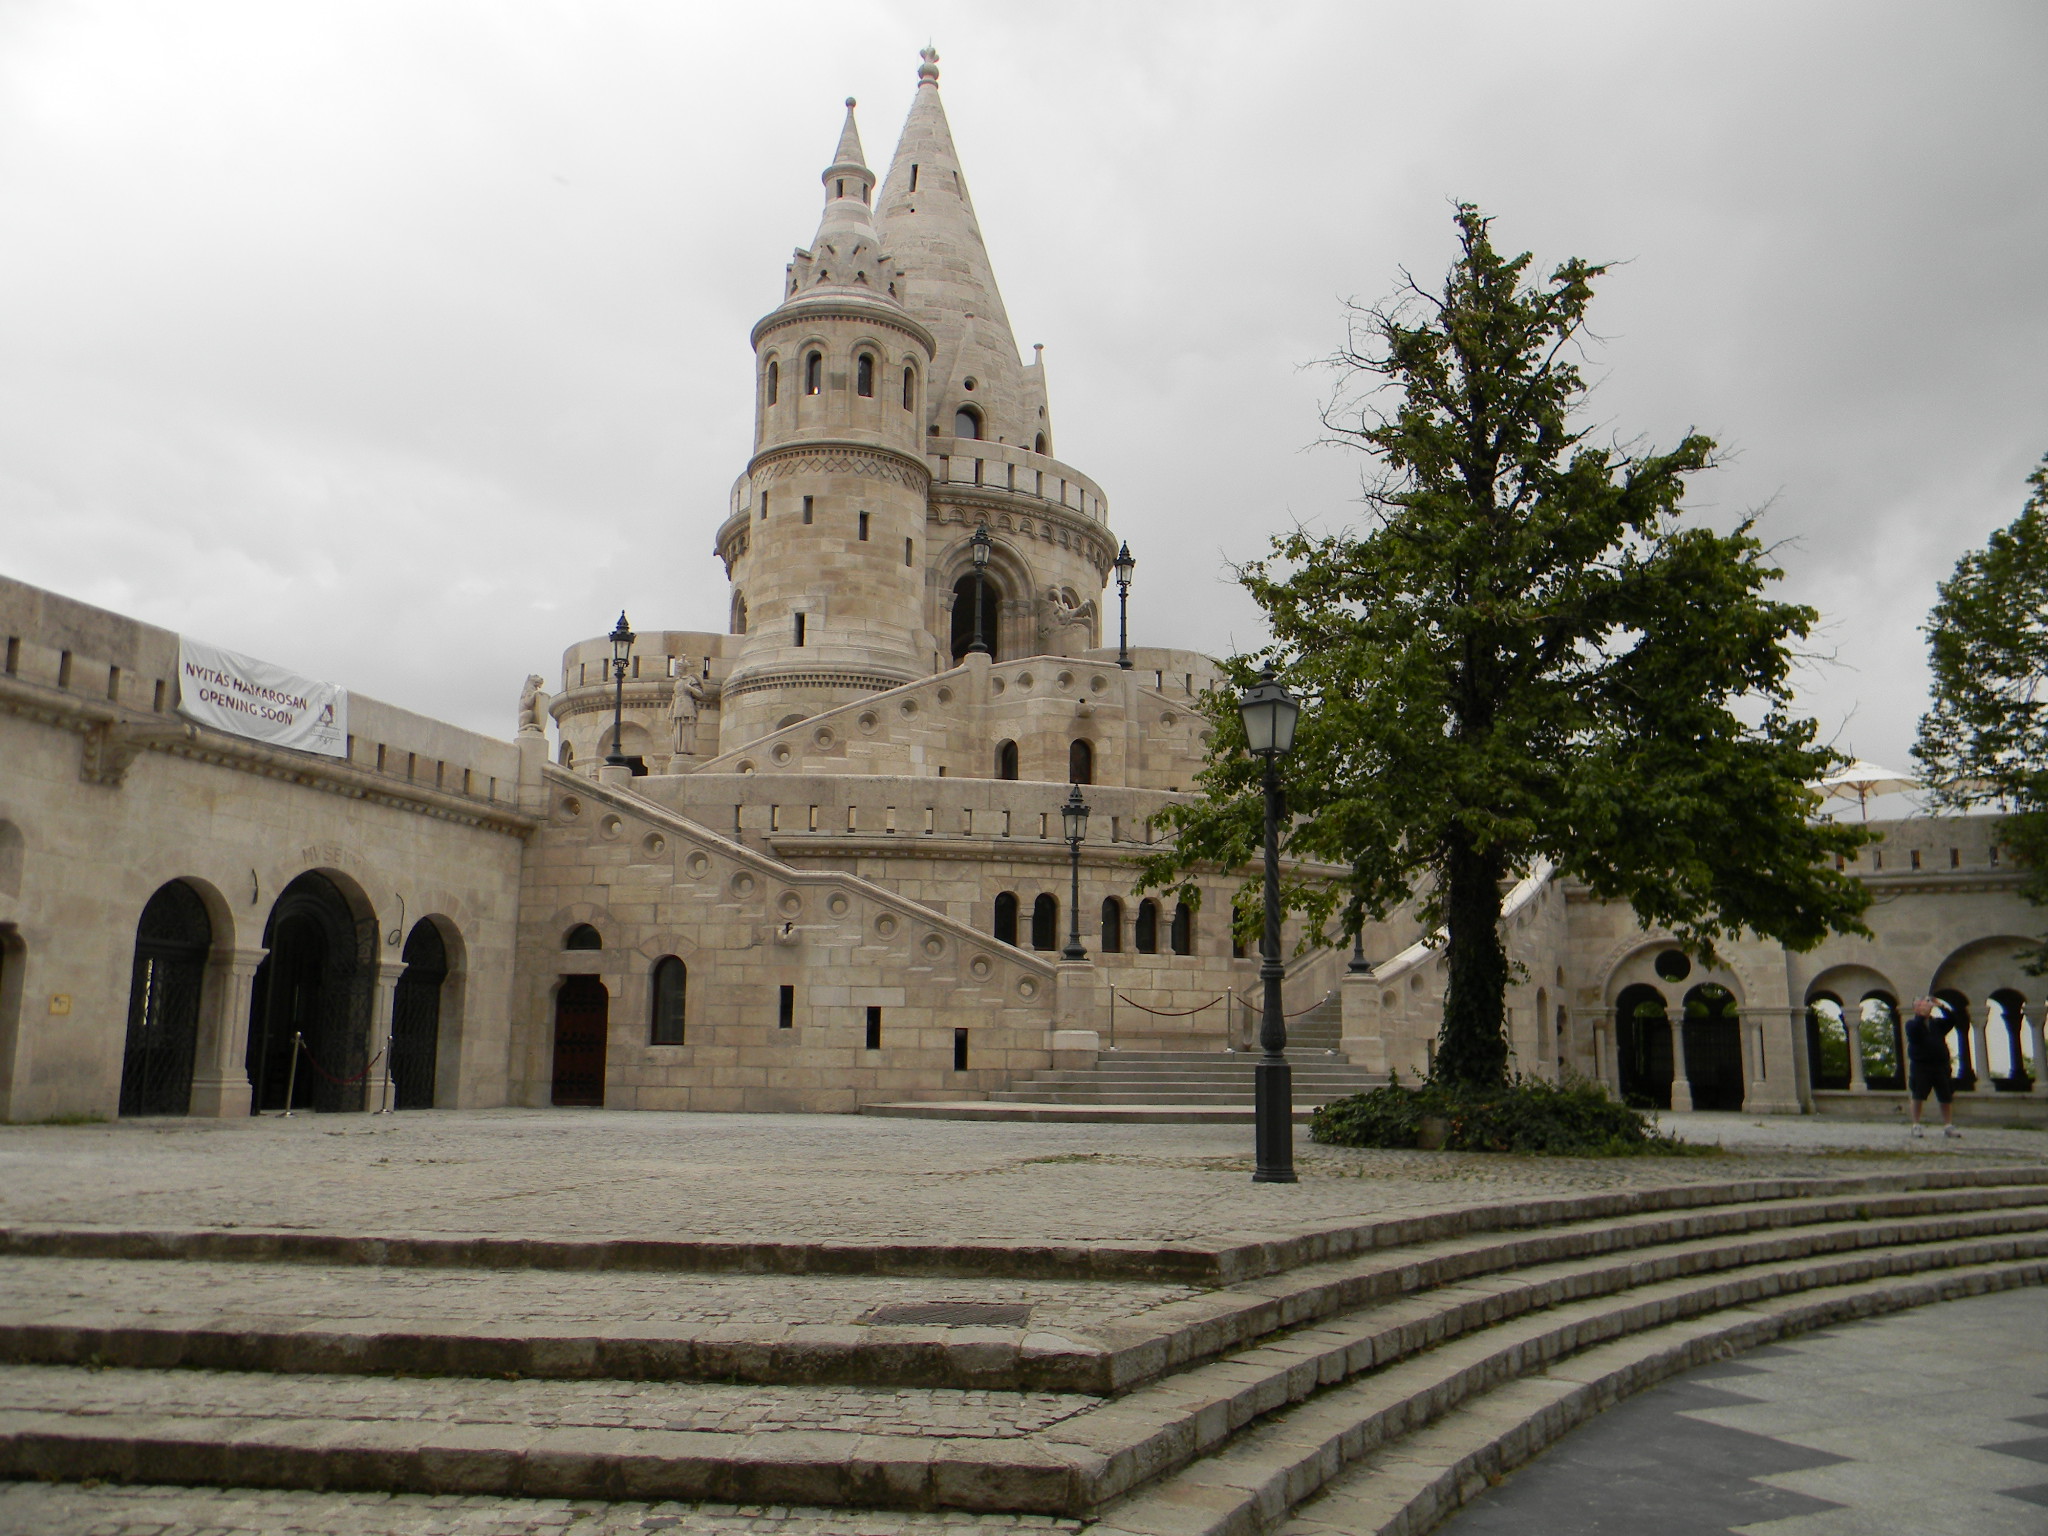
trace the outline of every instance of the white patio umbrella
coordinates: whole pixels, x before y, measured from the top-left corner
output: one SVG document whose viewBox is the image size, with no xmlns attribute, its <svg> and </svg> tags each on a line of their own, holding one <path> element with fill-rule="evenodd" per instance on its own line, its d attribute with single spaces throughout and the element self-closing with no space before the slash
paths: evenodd
<svg viewBox="0 0 2048 1536">
<path fill-rule="evenodd" d="M 1813 785 L 1829 797 L 1857 799 L 1863 818 L 1867 821 L 1867 801 L 1873 795 L 1884 795 L 1918 787 L 1919 781 L 1914 776 L 1889 769 L 1858 758 Z"/>
</svg>

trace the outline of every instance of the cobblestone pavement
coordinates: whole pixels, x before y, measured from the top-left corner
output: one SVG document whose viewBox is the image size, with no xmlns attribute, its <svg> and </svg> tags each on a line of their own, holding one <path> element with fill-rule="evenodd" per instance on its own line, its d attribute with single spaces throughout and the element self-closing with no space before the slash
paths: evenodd
<svg viewBox="0 0 2048 1536">
<path fill-rule="evenodd" d="M 652 1531 L 681 1536 L 937 1536 L 940 1532 L 998 1536 L 1077 1532 L 1082 1523 L 1040 1516 L 900 1513 L 705 1504 L 695 1505 L 429 1496 L 103 1486 L 89 1489 L 54 1485 L 0 1483 L 0 1536 L 530 1536 L 619 1536 Z"/>
<path fill-rule="evenodd" d="M 1696 1371 L 1619 1405 L 1577 1430 L 1450 1520 L 1443 1536 L 1592 1536 L 1653 1531 L 1667 1536 L 1877 1536 L 2037 1536 L 2048 1527 L 2048 1293 L 2022 1289 L 1919 1309 L 1818 1332 Z"/>
<path fill-rule="evenodd" d="M 991 1124 L 846 1116 L 741 1116 L 589 1111 L 501 1110 L 202 1121 L 126 1121 L 102 1126 L 0 1126 L 0 1220 L 126 1226 L 264 1226 L 334 1231 L 734 1237 L 793 1240 L 996 1239 L 1183 1241 L 1290 1231 L 1316 1222 L 1540 1196 L 1778 1174 L 1830 1174 L 1932 1163 L 2048 1161 L 2048 1135 L 2021 1131 L 1977 1131 L 1959 1143 L 1907 1143 L 1885 1126 L 1859 1128 L 1846 1146 L 1836 1123 L 1792 1118 L 1764 1123 L 1764 1140 L 1719 1157 L 1586 1160 L 1334 1149 L 1297 1141 L 1298 1185 L 1252 1185 L 1249 1127 Z M 1673 1117 L 1679 1127 L 1738 1121 L 1741 1116 Z"/>
<path fill-rule="evenodd" d="M 262 1374 L 206 1371 L 132 1372 L 41 1366 L 0 1366 L 0 1412 L 280 1421 L 305 1419 L 515 1425 L 542 1429 L 599 1427 L 746 1434 L 757 1431 L 830 1430 L 880 1435 L 1009 1438 L 1028 1434 L 1096 1406 L 1098 1399 L 1081 1395 L 956 1389 L 723 1385 L 718 1383 L 599 1380 L 502 1380 L 450 1377 L 427 1380 L 339 1375 Z"/>
<path fill-rule="evenodd" d="M 1193 1287 L 1160 1284 L 1005 1280 L 433 1268 L 227 1262 L 0 1258 L 0 1323 L 51 1323 L 118 1312 L 127 1321 L 173 1317 L 196 1326 L 231 1316 L 239 1325 L 291 1327 L 307 1321 L 381 1320 L 393 1326 L 434 1323 L 488 1327 L 571 1324 L 741 1326 L 852 1325 L 874 1306 L 895 1302 L 1027 1303 L 1033 1330 L 1078 1334 L 1201 1293 Z"/>
</svg>

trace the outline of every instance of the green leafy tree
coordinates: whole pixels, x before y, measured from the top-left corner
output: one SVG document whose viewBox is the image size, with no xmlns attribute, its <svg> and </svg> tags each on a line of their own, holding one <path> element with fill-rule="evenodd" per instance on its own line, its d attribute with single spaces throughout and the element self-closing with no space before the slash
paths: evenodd
<svg viewBox="0 0 2048 1536">
<path fill-rule="evenodd" d="M 2028 478 L 2033 490 L 2016 520 L 1992 534 L 1985 548 L 1965 554 L 1942 586 L 1926 627 L 1934 691 L 1932 706 L 1922 720 L 1914 749 L 1936 802 L 1957 810 L 1992 799 L 2008 808 L 1998 833 L 2025 870 L 2025 894 L 2037 904 L 2048 903 L 2048 666 L 2048 456 Z M 2037 972 L 2048 968 L 2048 940 L 2041 942 L 2031 961 Z"/>
<path fill-rule="evenodd" d="M 1573 418 L 1586 389 L 1574 357 L 1600 267 L 1569 260 L 1542 282 L 1528 281 L 1529 256 L 1501 257 L 1478 209 L 1459 206 L 1460 255 L 1436 294 L 1413 284 L 1391 303 L 1357 311 L 1340 365 L 1348 382 L 1324 418 L 1337 438 L 1371 455 L 1367 528 L 1325 536 L 1290 532 L 1239 576 L 1271 622 L 1272 645 L 1228 665 L 1239 686 L 1270 663 L 1305 701 L 1294 752 L 1281 762 L 1290 815 L 1286 852 L 1329 873 L 1291 881 L 1286 898 L 1325 943 L 1419 895 L 1425 922 L 1447 930 L 1448 983 L 1436 1061 L 1438 1079 L 1474 1089 L 1498 1085 L 1506 1070 L 1504 996 L 1511 972 L 1499 931 L 1504 882 L 1543 859 L 1706 953 L 1744 928 L 1807 949 L 1833 931 L 1862 932 L 1863 887 L 1832 867 L 1864 834 L 1817 819 L 1820 797 L 1806 786 L 1841 760 L 1792 709 L 1788 674 L 1816 613 L 1764 595 L 1778 572 L 1747 521 L 1726 535 L 1678 521 L 1686 479 L 1710 465 L 1713 443 L 1691 434 L 1668 452 L 1636 455 L 1594 445 Z M 1204 704 L 1217 729 L 1199 800 L 1164 814 L 1177 839 L 1145 866 L 1143 885 L 1191 893 L 1194 868 L 1250 864 L 1260 844 L 1259 772 L 1227 694 Z"/>
</svg>

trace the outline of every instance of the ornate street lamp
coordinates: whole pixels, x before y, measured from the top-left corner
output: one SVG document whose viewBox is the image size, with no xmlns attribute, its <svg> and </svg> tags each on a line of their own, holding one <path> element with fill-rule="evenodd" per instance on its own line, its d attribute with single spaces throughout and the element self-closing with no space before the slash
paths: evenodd
<svg viewBox="0 0 2048 1536">
<path fill-rule="evenodd" d="M 1281 922 L 1278 863 L 1280 802 L 1277 759 L 1292 749 L 1300 705 L 1268 666 L 1257 683 L 1241 696 L 1239 707 L 1250 751 L 1264 760 L 1264 926 L 1260 975 L 1263 991 L 1260 1043 L 1263 1053 L 1254 1070 L 1256 1169 L 1253 1182 L 1293 1182 L 1291 1072 L 1285 1056 L 1286 1038 L 1282 995 Z"/>
<path fill-rule="evenodd" d="M 992 543 L 985 523 L 979 523 L 970 539 L 970 550 L 975 580 L 975 614 L 973 639 L 967 650 L 967 654 L 992 655 L 992 650 L 985 637 L 984 614 L 985 571 L 991 555 Z"/>
<path fill-rule="evenodd" d="M 1081 943 L 1079 917 L 1080 913 L 1079 885 L 1080 851 L 1086 832 L 1091 807 L 1082 799 L 1080 784 L 1075 783 L 1061 809 L 1063 830 L 1070 849 L 1071 874 L 1070 925 L 1069 939 L 1061 954 L 1062 960 L 1073 961 L 1086 960 L 1088 956 Z"/>
<path fill-rule="evenodd" d="M 1132 666 L 1128 643 L 1128 596 L 1135 560 L 1128 547 L 1128 542 L 1124 540 L 1114 562 L 1120 605 L 1118 666 L 1128 671 Z"/>
<path fill-rule="evenodd" d="M 633 645 L 637 637 L 630 628 L 623 610 L 609 637 L 612 650 L 612 668 L 615 684 L 615 723 L 613 747 L 604 762 L 607 767 L 631 767 L 622 749 L 623 713 L 623 686 Z"/>
</svg>

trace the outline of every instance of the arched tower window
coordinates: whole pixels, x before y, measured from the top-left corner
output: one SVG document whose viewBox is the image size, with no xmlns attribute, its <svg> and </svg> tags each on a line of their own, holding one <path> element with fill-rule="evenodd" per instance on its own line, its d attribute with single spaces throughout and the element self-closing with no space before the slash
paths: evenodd
<svg viewBox="0 0 2048 1536">
<path fill-rule="evenodd" d="M 1016 894 L 1008 891 L 997 894 L 994 904 L 993 935 L 997 941 L 1016 945 L 1018 936 L 1018 921 L 1019 903 Z"/>
<path fill-rule="evenodd" d="M 856 369 L 856 391 L 859 396 L 871 398 L 874 394 L 874 360 L 871 355 L 863 353 L 857 360 Z"/>
<path fill-rule="evenodd" d="M 954 422 L 954 437 L 963 439 L 978 440 L 981 436 L 981 418 L 978 412 L 970 407 L 962 406 L 956 410 Z"/>
<path fill-rule="evenodd" d="M 1101 911 L 1101 927 L 1100 950 L 1104 953 L 1121 953 L 1123 946 L 1123 929 L 1124 911 L 1122 901 L 1111 896 L 1103 901 Z"/>
<path fill-rule="evenodd" d="M 665 956 L 656 962 L 651 975 L 651 995 L 650 1044 L 680 1046 L 685 1044 L 685 1009 L 687 974 L 685 963 L 675 956 Z"/>
<path fill-rule="evenodd" d="M 779 395 L 779 362 L 772 360 L 767 365 L 765 384 L 765 404 L 772 406 L 778 403 Z"/>
<path fill-rule="evenodd" d="M 810 395 L 819 395 L 822 384 L 822 356 L 818 351 L 812 351 L 807 355 L 805 365 L 805 394 Z"/>
<path fill-rule="evenodd" d="M 913 367 L 906 366 L 903 371 L 902 406 L 905 410 L 913 410 L 915 403 L 915 372 Z"/>
<path fill-rule="evenodd" d="M 1075 739 L 1070 744 L 1069 783 L 1084 785 L 1093 785 L 1093 751 L 1091 743 L 1084 739 Z"/>
<path fill-rule="evenodd" d="M 1044 454 L 1046 451 L 1046 439 L 1044 433 L 1040 433 L 1035 435 L 1034 444 L 1034 451 L 1039 454 Z"/>
<path fill-rule="evenodd" d="M 998 618 L 1003 598 L 1001 586 L 985 573 L 969 571 L 955 582 L 950 635 L 952 658 L 957 664 L 972 650 L 978 635 L 993 661 L 999 659 Z"/>
<path fill-rule="evenodd" d="M 1134 941 L 1137 952 L 1144 954 L 1155 954 L 1158 950 L 1158 918 L 1159 910 L 1157 902 L 1148 898 L 1140 902 L 1134 928 Z"/>
<path fill-rule="evenodd" d="M 1058 930 L 1059 906 L 1057 898 L 1049 893 L 1041 893 L 1034 901 L 1031 918 L 1031 945 L 1034 950 L 1051 951 L 1058 947 Z"/>
<path fill-rule="evenodd" d="M 1176 905 L 1170 928 L 1170 946 L 1172 954 L 1186 956 L 1193 954 L 1194 926 L 1194 914 L 1189 904 L 1183 901 Z"/>
<path fill-rule="evenodd" d="M 996 777 L 1000 780 L 1014 781 L 1018 779 L 1018 750 L 1016 742 L 1012 740 L 1004 740 L 998 744 L 996 752 Z"/>
<path fill-rule="evenodd" d="M 599 932 L 594 926 L 587 924 L 577 924 L 570 928 L 564 937 L 563 948 L 568 951 L 597 951 L 603 948 L 602 938 Z"/>
</svg>

